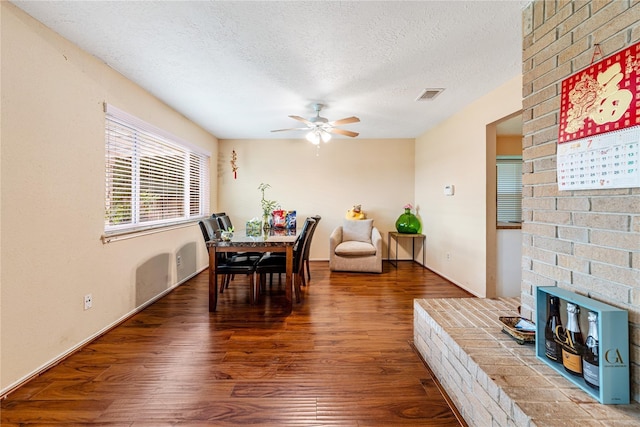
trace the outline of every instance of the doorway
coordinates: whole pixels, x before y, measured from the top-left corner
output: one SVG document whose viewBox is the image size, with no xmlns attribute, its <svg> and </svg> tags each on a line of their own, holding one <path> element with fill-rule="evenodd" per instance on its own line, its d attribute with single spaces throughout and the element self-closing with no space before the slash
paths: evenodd
<svg viewBox="0 0 640 427">
<path fill-rule="evenodd" d="M 522 112 L 517 112 L 487 126 L 487 282 L 487 297 L 519 297 L 520 293 L 522 269 L 521 264 L 522 240 L 521 229 L 521 214 L 522 138 Z"/>
</svg>

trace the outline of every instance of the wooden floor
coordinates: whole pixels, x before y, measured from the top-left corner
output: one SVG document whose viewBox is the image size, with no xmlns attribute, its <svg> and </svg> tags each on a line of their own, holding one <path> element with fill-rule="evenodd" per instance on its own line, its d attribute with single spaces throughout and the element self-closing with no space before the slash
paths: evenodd
<svg viewBox="0 0 640 427">
<path fill-rule="evenodd" d="M 400 262 L 397 270 L 385 262 L 383 274 L 330 273 L 327 262 L 312 262 L 312 281 L 303 291 L 304 300 L 288 316 L 282 313 L 284 294 L 277 286 L 255 306 L 249 306 L 246 277 L 237 277 L 219 301 L 217 313 L 209 313 L 207 305 L 208 275 L 205 271 L 140 313 L 9 395 L 1 404 L 1 426 L 23 425 L 184 426 L 461 426 L 412 345 L 413 298 L 470 297 L 467 293 L 414 262 Z"/>
</svg>

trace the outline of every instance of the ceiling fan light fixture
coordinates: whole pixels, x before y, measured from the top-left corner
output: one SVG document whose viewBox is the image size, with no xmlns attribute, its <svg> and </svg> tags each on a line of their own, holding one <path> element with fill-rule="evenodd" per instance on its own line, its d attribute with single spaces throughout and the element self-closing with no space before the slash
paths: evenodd
<svg viewBox="0 0 640 427">
<path fill-rule="evenodd" d="M 320 142 L 320 135 L 314 130 L 311 131 L 306 134 L 306 139 L 310 142 L 315 145 L 318 145 Z"/>
<path fill-rule="evenodd" d="M 332 134 L 337 134 L 349 137 L 357 137 L 359 133 L 339 128 L 339 126 L 360 122 L 359 118 L 354 116 L 346 117 L 342 119 L 331 121 L 319 115 L 324 104 L 314 104 L 314 109 L 317 116 L 308 119 L 295 115 L 289 115 L 289 117 L 303 123 L 308 127 L 281 129 L 272 130 L 271 132 L 292 131 L 303 130 L 307 131 L 305 138 L 314 145 L 319 146 L 320 142 L 327 143 L 332 139 Z"/>
<path fill-rule="evenodd" d="M 331 139 L 331 134 L 325 131 L 322 131 L 321 134 L 322 141 L 325 143 L 329 142 Z"/>
<path fill-rule="evenodd" d="M 329 142 L 331 139 L 331 135 L 323 129 L 316 128 L 307 133 L 306 138 L 308 141 L 315 145 L 319 145 L 321 141 L 325 143 Z"/>
</svg>

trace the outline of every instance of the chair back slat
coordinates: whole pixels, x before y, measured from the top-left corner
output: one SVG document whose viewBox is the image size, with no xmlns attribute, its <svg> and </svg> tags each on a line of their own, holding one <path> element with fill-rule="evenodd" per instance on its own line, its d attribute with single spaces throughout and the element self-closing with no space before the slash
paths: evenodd
<svg viewBox="0 0 640 427">
<path fill-rule="evenodd" d="M 312 228 L 309 233 L 308 242 L 304 249 L 303 258 L 305 260 L 307 260 L 309 256 L 312 239 L 319 222 L 321 220 L 321 216 L 320 215 L 317 215 L 310 217 L 315 220 L 315 223 L 314 223 Z"/>
<path fill-rule="evenodd" d="M 232 223 L 229 216 L 225 214 L 221 214 L 223 215 L 216 215 L 216 218 L 218 222 L 220 229 L 224 230 L 228 230 L 232 227 Z"/>
<path fill-rule="evenodd" d="M 305 248 L 309 243 L 311 234 L 312 234 L 316 224 L 316 220 L 313 218 L 306 218 L 303 228 L 298 239 L 297 239 L 293 249 L 294 253 L 294 271 L 298 271 L 304 258 Z"/>
</svg>

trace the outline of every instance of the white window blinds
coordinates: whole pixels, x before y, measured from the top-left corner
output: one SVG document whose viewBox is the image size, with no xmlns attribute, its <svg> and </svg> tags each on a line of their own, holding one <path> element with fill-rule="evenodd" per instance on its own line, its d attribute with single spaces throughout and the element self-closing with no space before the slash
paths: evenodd
<svg viewBox="0 0 640 427">
<path fill-rule="evenodd" d="M 521 222 L 522 200 L 522 159 L 497 159 L 496 163 L 497 167 L 497 222 Z"/>
<path fill-rule="evenodd" d="M 105 232 L 126 231 L 168 225 L 206 216 L 208 208 L 209 180 L 209 155 L 185 142 L 130 115 L 108 105 L 106 109 L 105 130 L 106 191 L 105 198 Z"/>
</svg>

